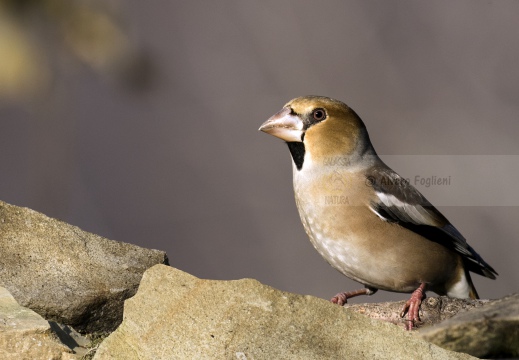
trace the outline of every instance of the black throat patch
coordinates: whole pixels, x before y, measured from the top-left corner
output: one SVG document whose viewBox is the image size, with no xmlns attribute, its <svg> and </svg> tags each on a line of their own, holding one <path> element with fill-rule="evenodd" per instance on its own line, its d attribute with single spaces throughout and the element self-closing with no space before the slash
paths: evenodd
<svg viewBox="0 0 519 360">
<path fill-rule="evenodd" d="M 297 170 L 301 170 L 304 162 L 305 151 L 305 147 L 303 142 L 287 142 L 287 144 L 294 162 L 296 166 Z"/>
</svg>

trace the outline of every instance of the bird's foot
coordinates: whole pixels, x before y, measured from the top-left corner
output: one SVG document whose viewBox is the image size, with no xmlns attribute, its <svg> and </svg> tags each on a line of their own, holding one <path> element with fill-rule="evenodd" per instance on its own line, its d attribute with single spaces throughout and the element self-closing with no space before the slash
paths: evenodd
<svg viewBox="0 0 519 360">
<path fill-rule="evenodd" d="M 344 292 L 336 294 L 330 301 L 341 306 L 342 306 L 347 303 L 347 299 L 355 297 L 361 295 L 370 295 L 374 294 L 377 290 L 376 289 L 364 288 L 365 289 L 361 289 L 349 292 Z"/>
<path fill-rule="evenodd" d="M 402 318 L 407 314 L 408 318 L 405 323 L 405 330 L 412 330 L 414 327 L 416 321 L 420 321 L 419 315 L 419 311 L 422 300 L 425 298 L 424 288 L 425 290 L 425 283 L 422 283 L 412 294 L 410 298 L 404 305 L 400 314 Z"/>
</svg>

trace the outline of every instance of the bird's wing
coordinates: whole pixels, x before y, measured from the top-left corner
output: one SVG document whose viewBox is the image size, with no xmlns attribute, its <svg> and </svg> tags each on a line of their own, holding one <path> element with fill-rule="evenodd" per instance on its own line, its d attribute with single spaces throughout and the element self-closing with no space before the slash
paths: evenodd
<svg viewBox="0 0 519 360">
<path fill-rule="evenodd" d="M 406 180 L 389 168 L 385 167 L 373 167 L 367 174 L 367 183 L 373 187 L 377 196 L 375 200 L 371 202 L 370 209 L 384 221 L 394 222 L 425 237 L 457 252 L 462 256 L 469 270 L 484 276 L 494 279 L 497 272 L 489 265 L 481 257 L 468 243 L 458 230 L 413 186 Z"/>
</svg>

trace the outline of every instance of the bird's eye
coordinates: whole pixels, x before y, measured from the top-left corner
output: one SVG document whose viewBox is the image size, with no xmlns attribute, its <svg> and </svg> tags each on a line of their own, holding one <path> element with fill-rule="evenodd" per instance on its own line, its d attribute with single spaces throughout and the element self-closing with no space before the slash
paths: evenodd
<svg viewBox="0 0 519 360">
<path fill-rule="evenodd" d="M 326 120 L 326 113 L 324 110 L 324 109 L 319 108 L 313 110 L 312 115 L 313 119 L 317 121 L 323 121 L 325 118 Z"/>
</svg>

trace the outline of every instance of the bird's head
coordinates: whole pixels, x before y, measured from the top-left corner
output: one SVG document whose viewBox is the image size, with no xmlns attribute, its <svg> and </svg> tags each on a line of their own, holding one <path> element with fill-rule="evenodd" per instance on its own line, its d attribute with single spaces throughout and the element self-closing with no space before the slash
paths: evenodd
<svg viewBox="0 0 519 360">
<path fill-rule="evenodd" d="M 311 158 L 312 163 L 326 162 L 336 158 L 348 158 L 354 162 L 361 161 L 364 154 L 374 152 L 372 147 L 364 124 L 355 112 L 344 103 L 327 97 L 317 96 L 305 96 L 291 100 L 278 112 L 261 125 L 259 130 L 277 137 L 287 142 L 296 166 L 300 171 L 307 157 Z"/>
</svg>

